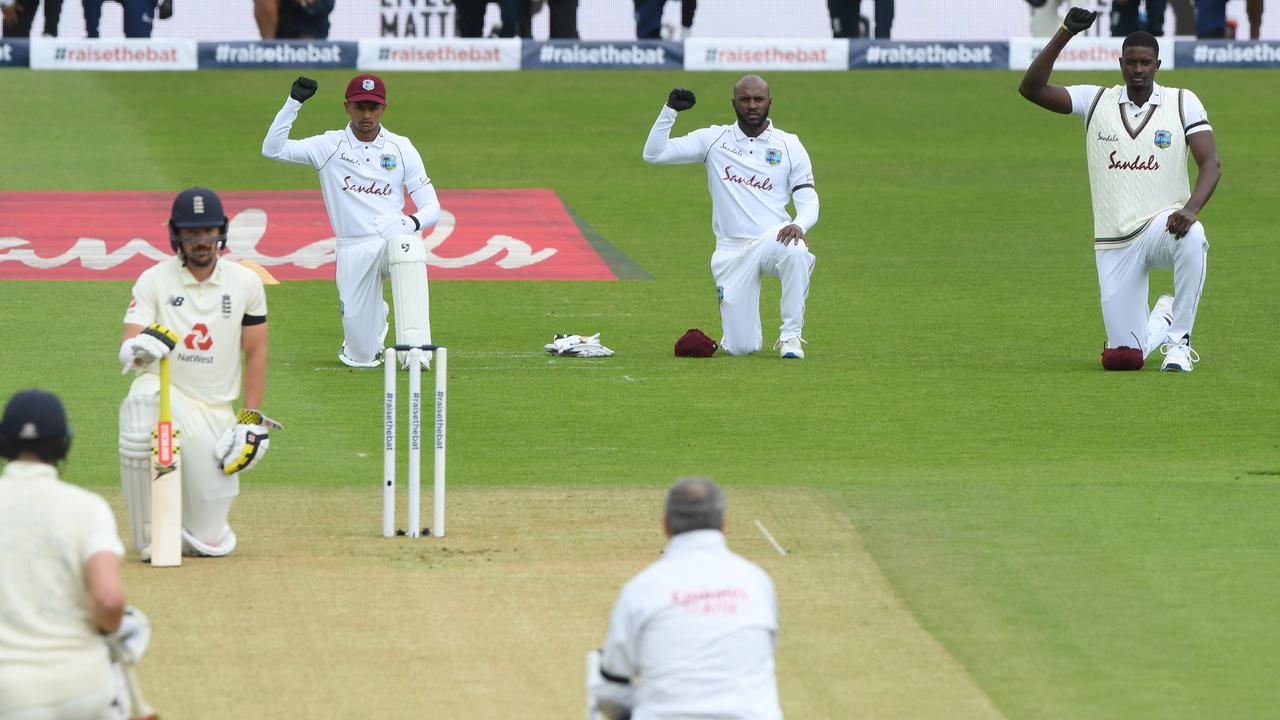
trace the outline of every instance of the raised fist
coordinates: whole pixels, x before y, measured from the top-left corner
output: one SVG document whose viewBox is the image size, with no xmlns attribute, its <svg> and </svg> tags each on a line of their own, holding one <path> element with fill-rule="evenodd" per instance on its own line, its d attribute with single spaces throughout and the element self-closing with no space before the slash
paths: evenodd
<svg viewBox="0 0 1280 720">
<path fill-rule="evenodd" d="M 678 112 L 690 109 L 696 104 L 696 97 L 692 91 L 684 88 L 675 88 L 670 93 L 667 105 Z"/>
<path fill-rule="evenodd" d="M 292 98 L 300 102 L 304 102 L 315 94 L 318 86 L 317 81 L 306 77 L 300 76 L 295 81 L 292 87 L 290 94 Z"/>
<path fill-rule="evenodd" d="M 1073 35 L 1077 34 L 1088 29 L 1094 22 L 1098 14 L 1096 11 L 1091 11 L 1078 7 L 1072 7 L 1066 15 L 1063 24 L 1063 28 Z"/>
</svg>

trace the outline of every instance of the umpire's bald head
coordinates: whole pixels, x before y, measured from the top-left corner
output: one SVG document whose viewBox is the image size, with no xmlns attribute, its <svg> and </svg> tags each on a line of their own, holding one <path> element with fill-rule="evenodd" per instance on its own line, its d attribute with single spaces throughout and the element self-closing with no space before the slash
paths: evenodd
<svg viewBox="0 0 1280 720">
<path fill-rule="evenodd" d="M 726 503 L 723 492 L 711 478 L 694 476 L 679 478 L 668 492 L 665 506 L 664 523 L 669 536 L 702 529 L 723 530 Z"/>
</svg>

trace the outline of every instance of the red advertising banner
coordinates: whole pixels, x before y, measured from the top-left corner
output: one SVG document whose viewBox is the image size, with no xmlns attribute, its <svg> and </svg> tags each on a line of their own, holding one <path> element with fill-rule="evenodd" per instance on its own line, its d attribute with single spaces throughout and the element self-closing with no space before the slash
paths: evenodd
<svg viewBox="0 0 1280 720">
<path fill-rule="evenodd" d="M 167 222 L 175 192 L 0 192 L 0 279 L 81 280 L 135 279 L 143 270 L 170 255 Z M 439 223 L 424 238 L 432 280 L 616 280 L 615 274 L 592 246 L 559 197 L 550 189 L 514 189 L 506 190 L 443 190 L 438 193 L 444 209 Z M 291 191 L 221 192 L 220 196 L 230 219 L 226 259 L 256 263 L 280 280 L 333 279 L 335 242 L 319 190 Z"/>
</svg>

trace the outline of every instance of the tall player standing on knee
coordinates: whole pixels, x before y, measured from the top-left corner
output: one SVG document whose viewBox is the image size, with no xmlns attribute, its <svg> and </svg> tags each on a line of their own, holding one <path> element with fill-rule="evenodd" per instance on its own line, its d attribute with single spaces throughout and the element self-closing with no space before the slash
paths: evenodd
<svg viewBox="0 0 1280 720">
<path fill-rule="evenodd" d="M 318 171 L 327 211 L 336 239 L 336 279 L 345 340 L 338 353 L 339 361 L 351 367 L 378 367 L 387 331 L 388 308 L 383 298 L 383 278 L 390 274 L 395 310 L 397 344 L 423 345 L 431 343 L 425 248 L 421 241 L 421 231 L 437 223 L 441 207 L 419 153 L 408 139 L 384 129 L 379 123 L 387 107 L 385 83 L 375 75 L 362 74 L 350 80 L 343 105 L 350 120 L 346 128 L 299 140 L 289 140 L 290 129 L 303 103 L 317 92 L 317 82 L 300 76 L 265 137 L 261 151 L 266 158 L 313 167 Z M 408 215 L 403 213 L 406 193 L 412 198 L 417 211 Z M 422 368 L 429 369 L 431 353 L 422 353 Z"/>
<path fill-rule="evenodd" d="M 174 202 L 169 223 L 171 246 L 177 255 L 144 271 L 135 284 L 126 314 L 119 357 L 126 370 L 137 374 L 120 408 L 120 447 L 122 481 L 134 547 L 146 557 L 150 542 L 151 433 L 159 413 L 157 360 L 170 357 L 172 417 L 181 434 L 182 502 L 182 535 L 185 554 L 222 557 L 234 551 L 237 539 L 228 522 L 230 507 L 239 493 L 239 472 L 251 468 L 265 455 L 269 439 L 268 426 L 279 427 L 261 414 L 266 383 L 268 330 L 265 292 L 259 275 L 236 263 L 220 261 L 217 253 L 225 246 L 228 222 L 218 195 L 203 187 L 181 191 Z M 243 410 L 235 412 L 232 405 L 240 395 L 243 374 Z"/>
<path fill-rule="evenodd" d="M 738 120 L 732 125 L 706 127 L 674 140 L 669 137 L 678 113 L 693 107 L 696 96 L 685 88 L 674 89 L 650 132 L 643 151 L 643 159 L 654 164 L 702 163 L 706 166 L 712 202 L 712 228 L 717 240 L 710 266 L 717 289 L 723 333 L 720 345 L 728 354 L 743 355 L 760 350 L 763 342 L 759 306 L 760 276 L 779 277 L 781 284 L 781 331 L 776 345 L 782 358 L 803 359 L 802 336 L 806 300 L 815 259 L 808 249 L 806 234 L 818 221 L 819 207 L 809 155 L 797 137 L 774 127 L 769 117 L 772 100 L 767 83 L 756 75 L 747 75 L 736 82 L 731 103 Z M 796 214 L 794 220 L 787 212 L 788 201 L 794 202 Z"/>
<path fill-rule="evenodd" d="M 1091 26 L 1098 13 L 1072 7 L 1059 30 L 1028 68 L 1018 90 L 1030 101 L 1055 112 L 1083 117 L 1095 229 L 1094 249 L 1107 342 L 1101 364 L 1108 370 L 1140 370 L 1146 356 L 1159 347 L 1165 355 L 1161 370 L 1188 372 L 1199 359 L 1190 342 L 1206 274 L 1208 241 L 1198 216 L 1220 180 L 1220 160 L 1204 106 L 1191 90 L 1159 86 L 1154 79 L 1160 66 L 1158 41 L 1146 32 L 1133 32 L 1124 40 L 1120 66 L 1124 84 L 1106 88 L 1090 85 L 1058 86 L 1047 84 L 1056 58 L 1072 37 Z M 1162 296 L 1148 314 L 1148 274 L 1151 267 L 1173 268 L 1175 296 Z M 1188 150 L 1198 166 L 1194 191 L 1189 185 L 1187 173 Z"/>
</svg>

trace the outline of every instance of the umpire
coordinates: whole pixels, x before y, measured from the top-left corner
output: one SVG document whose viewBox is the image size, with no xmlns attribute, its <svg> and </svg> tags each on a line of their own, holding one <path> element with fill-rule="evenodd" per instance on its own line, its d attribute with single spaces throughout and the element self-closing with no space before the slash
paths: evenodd
<svg viewBox="0 0 1280 720">
<path fill-rule="evenodd" d="M 763 569 L 729 550 L 724 534 L 725 497 L 716 483 L 707 477 L 680 478 L 668 492 L 662 526 L 669 540 L 662 557 L 626 583 L 613 609 L 604 646 L 596 662 L 589 659 L 589 710 L 610 719 L 704 718 L 782 720 L 776 685 L 774 652 L 778 625 L 777 599 L 772 581 Z"/>
<path fill-rule="evenodd" d="M 108 651 L 103 634 L 117 631 L 126 605 L 118 567 L 123 548 L 111 510 L 103 498 L 60 480 L 56 464 L 66 457 L 72 437 L 64 409 L 56 395 L 40 390 L 26 390 L 11 396 L 0 421 L 0 455 L 9 461 L 0 474 L 0 720 L 11 718 L 97 719 L 105 716 L 115 696 Z"/>
</svg>

